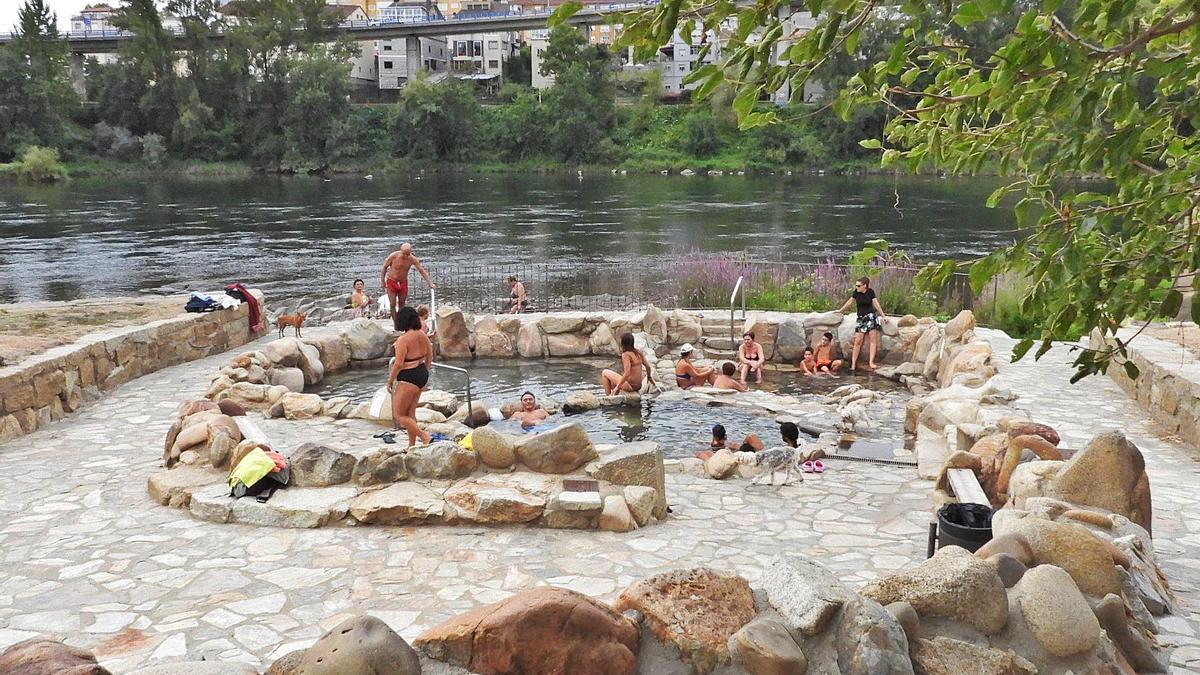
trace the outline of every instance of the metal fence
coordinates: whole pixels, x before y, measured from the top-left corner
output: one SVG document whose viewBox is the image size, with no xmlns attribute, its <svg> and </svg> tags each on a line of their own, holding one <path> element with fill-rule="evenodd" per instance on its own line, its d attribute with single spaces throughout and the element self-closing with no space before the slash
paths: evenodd
<svg viewBox="0 0 1200 675">
<path fill-rule="evenodd" d="M 558 262 L 493 265 L 436 265 L 429 268 L 438 287 L 438 304 L 452 304 L 472 313 L 508 312 L 511 294 L 505 279 L 513 275 L 525 286 L 528 312 L 641 310 L 650 305 L 699 309 L 716 309 L 729 307 L 729 295 L 738 276 L 745 276 L 750 308 L 785 310 L 788 292 L 762 293 L 766 286 L 782 289 L 790 282 L 825 300 L 835 310 L 852 292 L 852 279 L 862 273 L 861 268 L 825 263 L 742 261 L 727 269 L 714 269 L 689 260 L 670 259 L 627 263 L 585 264 Z M 957 274 L 929 300 L 936 305 L 937 313 L 950 314 L 973 307 L 975 301 L 966 274 Z M 890 292 L 916 293 L 912 280 L 919 268 L 893 265 L 876 270 L 873 285 L 883 296 Z M 415 283 L 410 303 L 429 302 L 428 289 L 421 283 Z"/>
</svg>

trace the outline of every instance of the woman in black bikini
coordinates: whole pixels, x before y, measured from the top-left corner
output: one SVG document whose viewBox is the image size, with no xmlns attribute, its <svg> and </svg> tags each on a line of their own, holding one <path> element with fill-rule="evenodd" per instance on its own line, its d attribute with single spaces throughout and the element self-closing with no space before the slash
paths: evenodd
<svg viewBox="0 0 1200 675">
<path fill-rule="evenodd" d="M 756 382 L 762 383 L 762 369 L 765 359 L 764 351 L 760 344 L 755 341 L 754 333 L 748 332 L 743 334 L 743 341 L 738 350 L 738 359 L 740 363 L 740 381 L 745 384 L 749 375 L 754 374 Z"/>
<path fill-rule="evenodd" d="M 387 389 L 392 396 L 392 415 L 397 426 L 402 426 L 408 433 L 410 447 L 416 444 L 418 438 L 424 443 L 430 443 L 430 435 L 420 430 L 415 419 L 415 409 L 422 391 L 427 384 L 432 363 L 432 345 L 427 335 L 421 329 L 421 321 L 415 309 L 407 306 L 400 309 L 396 316 L 397 326 L 402 333 L 394 345 L 395 356 L 389 374 Z"/>
</svg>

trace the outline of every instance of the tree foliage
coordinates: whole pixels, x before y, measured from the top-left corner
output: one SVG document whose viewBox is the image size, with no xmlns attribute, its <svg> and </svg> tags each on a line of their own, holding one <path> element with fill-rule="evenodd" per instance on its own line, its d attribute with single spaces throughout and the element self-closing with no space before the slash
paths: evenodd
<svg viewBox="0 0 1200 675">
<path fill-rule="evenodd" d="M 11 161 L 27 146 L 34 145 L 54 147 L 64 144 L 69 117 L 78 102 L 71 88 L 68 73 L 66 44 L 59 39 L 55 15 L 51 13 L 43 0 L 26 0 L 17 13 L 19 21 L 14 41 L 0 47 L 0 161 Z"/>
<path fill-rule="evenodd" d="M 1016 242 L 968 265 L 972 284 L 978 289 L 997 273 L 1011 272 L 1029 279 L 1022 310 L 1041 318 L 1041 356 L 1056 336 L 1095 329 L 1111 336 L 1125 320 L 1175 315 L 1183 298 L 1174 281 L 1183 273 L 1200 268 L 1200 242 L 1195 215 L 1200 199 L 1196 127 L 1200 120 L 1195 88 L 1200 66 L 1200 4 L 1183 0 L 957 0 L 934 4 L 910 0 L 885 5 L 877 0 L 806 0 L 802 6 L 816 18 L 813 28 L 800 33 L 780 0 L 741 6 L 730 0 L 666 0 L 654 8 L 624 17 L 624 39 L 645 55 L 667 41 L 677 29 L 686 37 L 696 25 L 712 30 L 730 21 L 735 28 L 722 46 L 723 67 L 700 67 L 689 76 L 703 94 L 728 81 L 737 89 L 732 104 L 743 128 L 771 124 L 777 115 L 755 106 L 759 98 L 789 84 L 793 95 L 843 54 L 851 55 L 855 72 L 830 104 L 844 121 L 864 106 L 880 106 L 888 120 L 878 136 L 863 139 L 864 147 L 880 151 L 883 164 L 973 172 L 989 167 L 1012 179 L 989 199 L 989 206 L 1013 203 L 1020 229 Z M 1122 341 L 1112 349 L 1078 350 L 1076 378 L 1103 371 L 1114 358 L 1135 376 Z M 872 50 L 866 31 L 880 19 L 893 20 L 900 35 L 885 55 Z M 930 268 L 922 278 L 931 285 L 943 281 L 961 265 L 948 261 Z M 1089 189 L 1074 177 L 1096 177 L 1106 180 L 1104 189 Z M 1015 349 L 1018 359 L 1035 343 L 1026 339 Z M 1190 310 L 1200 320 L 1200 292 Z"/>
</svg>

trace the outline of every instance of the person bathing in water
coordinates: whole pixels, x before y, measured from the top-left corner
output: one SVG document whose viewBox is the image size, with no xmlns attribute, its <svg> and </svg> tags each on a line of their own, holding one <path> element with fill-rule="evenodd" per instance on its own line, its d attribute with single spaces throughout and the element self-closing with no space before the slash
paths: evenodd
<svg viewBox="0 0 1200 675">
<path fill-rule="evenodd" d="M 413 248 L 411 244 L 405 242 L 398 250 L 390 254 L 385 260 L 381 270 L 380 285 L 386 292 L 388 297 L 390 313 L 396 331 L 402 330 L 397 323 L 398 310 L 406 305 L 409 290 L 408 285 L 408 278 L 410 269 L 415 267 L 420 275 L 431 290 L 435 290 L 436 286 L 431 280 L 430 276 L 413 253 Z"/>
<path fill-rule="evenodd" d="M 741 392 L 745 392 L 749 389 L 744 383 L 734 378 L 737 371 L 736 367 L 732 362 L 726 361 L 721 365 L 721 374 L 717 375 L 714 381 L 713 386 L 717 388 L 732 389 Z"/>
<path fill-rule="evenodd" d="M 868 371 L 876 370 L 875 358 L 882 326 L 881 321 L 886 316 L 874 290 L 870 288 L 870 279 L 864 276 L 855 281 L 855 289 L 851 296 L 839 310 L 843 314 L 852 306 L 856 306 L 857 320 L 851 355 L 851 371 L 857 370 L 859 352 L 865 335 L 868 343 Z"/>
<path fill-rule="evenodd" d="M 430 443 L 430 436 L 419 428 L 415 419 L 415 410 L 422 391 L 427 385 L 432 364 L 432 345 L 427 335 L 421 329 L 421 323 L 416 311 L 410 307 L 401 307 L 397 314 L 395 325 L 401 332 L 394 345 L 395 356 L 388 375 L 387 390 L 392 398 L 392 413 L 394 422 L 408 432 L 409 448 L 416 444 L 418 438 L 423 443 Z"/>
<path fill-rule="evenodd" d="M 549 413 L 537 403 L 535 395 L 531 391 L 526 391 L 522 393 L 520 400 L 521 408 L 512 414 L 511 418 L 520 422 L 523 428 L 528 428 L 533 427 L 549 418 Z"/>
<path fill-rule="evenodd" d="M 711 429 L 712 437 L 710 443 L 710 450 L 697 453 L 697 457 L 704 459 L 711 457 L 714 452 L 723 449 L 728 449 L 741 452 L 756 452 L 762 450 L 766 444 L 755 434 L 748 434 L 739 445 L 729 441 L 725 427 L 721 424 L 714 424 Z"/>
<path fill-rule="evenodd" d="M 622 334 L 620 339 L 622 372 L 618 373 L 610 369 L 605 369 L 602 373 L 602 384 L 605 395 L 611 395 L 615 392 L 639 392 L 642 387 L 643 373 L 648 377 L 649 385 L 655 385 L 652 370 L 647 363 L 645 357 L 635 347 L 635 341 L 632 333 L 627 332 Z"/>
<path fill-rule="evenodd" d="M 740 379 L 742 383 L 746 383 L 749 375 L 754 375 L 757 383 L 762 383 L 762 370 L 765 360 L 764 351 L 760 344 L 756 342 L 754 333 L 748 332 L 743 334 L 743 341 L 738 350 L 738 358 L 741 369 Z"/>
<path fill-rule="evenodd" d="M 834 353 L 833 334 L 830 332 L 825 332 L 815 351 L 814 356 L 817 372 L 823 374 L 831 376 L 836 375 L 844 363 L 842 360 L 834 358 Z"/>
<path fill-rule="evenodd" d="M 675 378 L 680 389 L 689 389 L 693 387 L 713 384 L 717 376 L 713 367 L 696 367 L 693 362 L 695 354 L 694 347 L 689 343 L 685 343 L 680 348 L 680 359 L 675 366 Z"/>
</svg>

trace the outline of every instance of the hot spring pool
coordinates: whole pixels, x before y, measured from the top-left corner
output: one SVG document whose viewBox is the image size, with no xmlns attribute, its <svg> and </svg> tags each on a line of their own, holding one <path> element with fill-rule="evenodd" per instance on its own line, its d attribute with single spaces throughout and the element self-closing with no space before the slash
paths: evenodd
<svg viewBox="0 0 1200 675">
<path fill-rule="evenodd" d="M 740 441 L 748 433 L 758 434 L 768 446 L 779 444 L 779 426 L 771 417 L 733 406 L 706 407 L 684 400 L 664 400 L 646 396 L 639 408 L 623 407 L 602 409 L 568 416 L 570 420 L 580 423 L 597 443 L 648 441 L 660 443 L 666 457 L 687 457 L 707 448 L 713 423 L 726 426 L 730 440 Z M 523 391 L 530 390 L 539 398 L 550 397 L 560 402 L 570 393 L 590 387 L 600 394 L 599 375 L 601 369 L 615 365 L 608 359 L 562 359 L 549 361 L 535 360 L 480 360 L 472 362 L 446 362 L 470 371 L 472 394 L 476 402 L 489 407 L 517 401 Z M 798 373 L 768 372 L 762 390 L 819 402 L 819 396 L 845 384 L 856 383 L 888 394 L 898 402 L 908 394 L 900 385 L 881 377 L 849 376 L 834 378 L 807 378 Z M 886 418 L 873 420 L 875 424 L 866 437 L 843 448 L 849 456 L 892 460 L 904 445 L 902 404 L 893 406 Z M 330 376 L 306 391 L 328 397 L 346 396 L 355 402 L 367 402 L 386 381 L 386 368 L 354 369 Z M 453 392 L 465 399 L 465 378 L 461 373 L 435 368 L 428 387 Z M 521 433 L 520 426 L 511 422 L 498 422 L 505 432 Z M 823 408 L 829 417 L 825 426 L 832 427 L 837 422 L 832 408 Z M 566 418 L 556 414 L 550 421 L 557 422 Z"/>
</svg>

